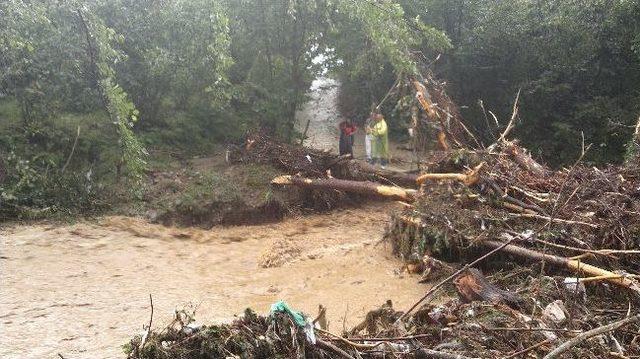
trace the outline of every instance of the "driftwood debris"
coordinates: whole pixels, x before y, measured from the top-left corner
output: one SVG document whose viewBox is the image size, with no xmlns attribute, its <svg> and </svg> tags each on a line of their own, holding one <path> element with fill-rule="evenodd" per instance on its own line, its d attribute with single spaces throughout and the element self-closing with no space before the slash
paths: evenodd
<svg viewBox="0 0 640 359">
<path fill-rule="evenodd" d="M 513 255 L 538 261 L 550 263 L 567 269 L 573 272 L 599 277 L 603 280 L 616 285 L 628 288 L 640 294 L 640 287 L 636 281 L 607 270 L 585 263 L 580 260 L 567 258 L 539 252 L 511 244 L 503 247 L 502 251 Z M 479 243 L 490 248 L 497 248 L 503 246 L 503 242 L 491 241 L 483 241 Z"/>
<path fill-rule="evenodd" d="M 595 336 L 600 335 L 604 333 L 616 330 L 624 326 L 632 324 L 640 321 L 640 314 L 637 314 L 604 326 L 599 327 L 583 333 L 567 341 L 546 355 L 543 359 L 551 359 L 556 358 L 568 350 L 572 347 L 586 340 Z"/>
<path fill-rule="evenodd" d="M 627 276 L 612 272 L 593 265 L 585 263 L 579 259 L 561 257 L 559 256 L 540 252 L 508 243 L 490 240 L 476 241 L 477 245 L 493 249 L 494 250 L 498 249 L 503 252 L 520 257 L 536 261 L 549 263 L 561 267 L 563 267 L 577 274 L 586 274 L 594 277 L 585 280 L 586 282 L 595 281 L 606 281 L 610 283 L 630 289 L 640 294 L 640 287 L 637 281 L 633 280 L 634 276 Z M 405 225 L 418 228 L 422 228 L 426 227 L 426 223 L 415 217 L 399 216 L 395 219 L 405 223 Z M 474 281 L 479 278 L 473 278 Z"/>
<path fill-rule="evenodd" d="M 463 183 L 468 186 L 476 184 L 479 180 L 480 172 L 485 163 L 481 163 L 471 170 L 465 173 L 427 173 L 420 175 L 416 180 L 417 185 L 421 185 L 429 180 L 454 180 L 459 181 Z"/>
<path fill-rule="evenodd" d="M 291 185 L 306 188 L 320 190 L 334 190 L 354 193 L 393 200 L 398 200 L 407 202 L 411 202 L 415 199 L 416 190 L 384 185 L 367 181 L 352 181 L 333 178 L 322 178 L 314 179 L 287 175 L 274 178 L 271 183 L 275 185 Z"/>
<path fill-rule="evenodd" d="M 530 154 L 526 150 L 512 142 L 508 142 L 504 152 L 508 153 L 512 157 L 514 161 L 526 170 L 538 176 L 544 176 L 548 174 L 548 170 L 543 166 L 532 158 Z"/>
</svg>

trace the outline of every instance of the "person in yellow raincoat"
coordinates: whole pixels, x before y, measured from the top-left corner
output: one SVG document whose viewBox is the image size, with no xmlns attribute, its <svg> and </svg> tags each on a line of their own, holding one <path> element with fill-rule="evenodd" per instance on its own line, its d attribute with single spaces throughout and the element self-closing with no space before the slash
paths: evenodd
<svg viewBox="0 0 640 359">
<path fill-rule="evenodd" d="M 383 115 L 378 113 L 374 117 L 374 121 L 373 125 L 371 129 L 372 141 L 372 155 L 374 164 L 379 163 L 384 167 L 388 164 L 389 158 L 388 128 L 388 127 Z"/>
</svg>

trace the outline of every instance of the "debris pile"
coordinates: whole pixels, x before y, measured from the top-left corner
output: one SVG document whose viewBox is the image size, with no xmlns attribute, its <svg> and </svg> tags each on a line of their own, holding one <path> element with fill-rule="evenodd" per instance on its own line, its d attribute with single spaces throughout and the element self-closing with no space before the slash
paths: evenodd
<svg viewBox="0 0 640 359">
<path fill-rule="evenodd" d="M 291 357 L 329 358 L 334 357 L 317 345 L 319 341 L 314 338 L 309 339 L 304 329 L 298 326 L 294 316 L 284 312 L 275 312 L 267 317 L 256 315 L 252 310 L 247 309 L 242 317 L 229 324 L 206 326 L 196 325 L 192 316 L 184 311 L 176 312 L 176 317 L 172 323 L 161 331 L 157 332 L 148 332 L 134 337 L 124 348 L 129 358 L 164 359 L 175 358 L 258 358 Z"/>
<path fill-rule="evenodd" d="M 239 162 L 268 163 L 291 175 L 314 178 L 333 178 L 356 181 L 378 182 L 382 184 L 399 186 L 416 187 L 417 174 L 407 173 L 383 169 L 355 160 L 348 155 L 342 156 L 337 156 L 329 152 L 284 143 L 262 132 L 251 132 L 246 137 L 243 143 L 232 152 L 232 161 Z"/>
<path fill-rule="evenodd" d="M 416 183 L 421 185 L 404 211 L 392 217 L 387 235 L 395 253 L 411 264 L 412 271 L 423 272 L 423 281 L 437 282 L 411 309 L 398 311 L 390 301 L 370 312 L 362 323 L 342 333 L 331 333 L 322 327 L 322 312 L 315 321 L 294 311 L 274 311 L 268 316 L 259 316 L 249 310 L 232 324 L 196 327 L 190 320 L 178 319 L 163 331 L 146 333 L 133 339 L 129 346 L 129 357 L 134 359 L 235 357 L 362 358 L 400 357 L 461 359 L 494 357 L 509 358 L 546 357 L 600 358 L 609 357 L 627 358 L 640 355 L 640 287 L 637 280 L 640 269 L 637 258 L 640 253 L 640 181 L 636 172 L 620 167 L 599 169 L 578 164 L 556 172 L 534 161 L 517 143 L 505 140 L 484 150 L 456 149 L 430 163 L 430 172 L 416 177 Z M 457 297 L 432 303 L 442 288 L 445 298 Z"/>
<path fill-rule="evenodd" d="M 446 331 L 439 333 L 441 343 L 455 342 L 456 353 L 474 357 L 500 356 L 508 358 L 541 355 L 566 342 L 572 356 L 578 358 L 626 357 L 640 354 L 637 308 L 640 304 L 640 263 L 637 259 L 640 254 L 640 180 L 638 172 L 624 167 L 594 168 L 577 163 L 569 168 L 554 171 L 538 163 L 515 142 L 504 139 L 484 150 L 458 149 L 432 163 L 430 172 L 417 178 L 423 186 L 410 207 L 393 217 L 386 235 L 396 254 L 419 268 L 427 269 L 434 259 L 467 264 L 440 284 L 453 284 L 464 304 L 457 302 L 432 307 L 427 304 L 436 293 L 430 290 L 414 309 L 418 308 L 412 318 L 421 317 L 421 312 L 427 311 L 429 319 L 438 313 Z M 581 336 L 621 319 L 628 327 L 624 330 L 596 332 L 593 339 Z M 492 275 L 491 281 L 469 268 L 479 264 Z"/>
<path fill-rule="evenodd" d="M 232 324 L 194 328 L 189 320 L 178 319 L 162 332 L 148 332 L 133 339 L 129 346 L 130 359 L 235 357 L 358 358 L 404 357 L 458 359 L 499 357 L 504 358 L 627 358 L 640 356 L 640 261 L 640 173 L 630 165 L 601 169 L 577 163 L 567 169 L 553 170 L 535 161 L 518 143 L 507 139 L 517 112 L 497 142 L 487 148 L 471 149 L 457 139 L 463 128 L 453 134 L 449 125 L 455 117 L 436 105 L 417 83 L 418 99 L 426 113 L 440 120 L 442 151 L 435 153 L 424 174 L 384 173 L 346 158 L 279 143 L 259 133 L 248 136 L 245 146 L 235 154 L 236 160 L 267 161 L 292 175 L 275 178 L 274 185 L 294 186 L 321 193 L 360 193 L 403 201 L 406 209 L 392 216 L 386 236 L 395 254 L 407 261 L 408 271 L 422 273 L 421 282 L 432 282 L 432 288 L 409 309 L 398 312 L 390 300 L 368 314 L 363 322 L 344 333 L 331 333 L 322 325 L 323 309 L 315 321 L 289 309 L 284 303 L 277 303 L 268 317 L 258 316 L 249 310 Z M 431 302 L 446 290 L 443 301 Z"/>
<path fill-rule="evenodd" d="M 508 240 L 512 242 L 503 250 L 511 254 L 540 259 L 531 252 L 536 251 L 549 262 L 556 263 L 552 256 L 570 259 L 584 263 L 590 262 L 620 272 L 604 280 L 630 287 L 640 266 L 636 259 L 640 252 L 640 175 L 623 167 L 597 168 L 577 165 L 558 171 L 553 171 L 535 162 L 521 147 L 511 141 L 482 151 L 458 150 L 440 162 L 433 164 L 432 168 L 458 169 L 459 173 L 432 173 L 421 175 L 418 181 L 425 183 L 412 207 L 393 219 L 389 233 L 396 253 L 406 258 L 428 255 L 442 259 L 459 260 L 476 255 L 481 248 L 495 248 L 497 244 Z M 591 267 L 574 268 L 576 272 L 590 272 Z"/>
</svg>

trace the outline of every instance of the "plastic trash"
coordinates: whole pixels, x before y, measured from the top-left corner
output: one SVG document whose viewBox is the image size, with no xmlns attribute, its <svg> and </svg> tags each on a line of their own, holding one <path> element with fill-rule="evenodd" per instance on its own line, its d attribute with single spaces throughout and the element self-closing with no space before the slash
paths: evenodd
<svg viewBox="0 0 640 359">
<path fill-rule="evenodd" d="M 294 310 L 290 308 L 286 302 L 282 301 L 279 301 L 271 305 L 270 315 L 277 312 L 288 314 L 293 320 L 296 325 L 304 330 L 307 339 L 311 344 L 316 344 L 315 331 L 312 323 L 306 319 L 302 313 Z"/>
</svg>

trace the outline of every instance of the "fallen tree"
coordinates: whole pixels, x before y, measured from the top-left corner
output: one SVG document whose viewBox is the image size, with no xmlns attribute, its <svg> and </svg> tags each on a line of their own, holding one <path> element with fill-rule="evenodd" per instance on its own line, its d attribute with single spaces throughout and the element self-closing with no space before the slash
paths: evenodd
<svg viewBox="0 0 640 359">
<path fill-rule="evenodd" d="M 313 179 L 287 175 L 277 177 L 272 180 L 272 184 L 284 186 L 289 185 L 318 190 L 337 191 L 342 191 L 387 199 L 405 201 L 410 202 L 414 200 L 415 190 L 398 187 L 382 185 L 373 182 L 363 181 L 352 181 L 333 178 L 323 178 Z"/>
<path fill-rule="evenodd" d="M 411 187 L 416 187 L 417 174 L 395 171 L 374 166 L 353 159 L 349 156 L 338 156 L 329 152 L 321 151 L 296 145 L 283 143 L 261 132 L 253 132 L 248 134 L 242 145 L 236 147 L 230 157 L 233 162 L 268 163 L 288 173 L 314 178 L 319 177 L 327 177 L 327 173 L 336 178 L 346 180 L 379 182 L 384 184 Z"/>
</svg>

